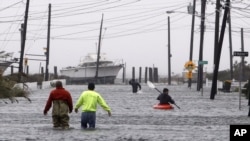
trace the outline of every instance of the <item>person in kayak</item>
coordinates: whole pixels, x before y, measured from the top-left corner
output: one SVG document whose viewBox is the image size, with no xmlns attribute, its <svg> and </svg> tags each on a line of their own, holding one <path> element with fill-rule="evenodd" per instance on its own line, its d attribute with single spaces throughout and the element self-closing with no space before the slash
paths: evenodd
<svg viewBox="0 0 250 141">
<path fill-rule="evenodd" d="M 51 107 L 53 102 L 52 114 L 52 117 L 54 128 L 58 128 L 69 129 L 69 119 L 70 119 L 68 114 L 72 112 L 73 108 L 73 104 L 71 95 L 68 91 L 64 89 L 61 81 L 56 81 L 55 85 L 56 87 L 57 88 L 51 91 L 45 107 L 43 112 L 45 116 Z"/>
<path fill-rule="evenodd" d="M 82 105 L 81 122 L 81 128 L 83 129 L 87 129 L 87 128 L 91 129 L 95 129 L 96 119 L 96 114 L 97 104 L 98 104 L 106 111 L 107 111 L 109 116 L 111 116 L 111 110 L 109 106 L 107 105 L 105 101 L 100 94 L 94 91 L 95 87 L 95 84 L 93 83 L 89 83 L 88 86 L 88 90 L 83 92 L 82 93 L 78 99 L 76 104 L 75 107 L 75 112 L 78 113 L 78 107 L 79 109 Z"/>
<path fill-rule="evenodd" d="M 133 93 L 137 93 L 138 89 L 141 90 L 141 85 L 136 81 L 134 80 L 136 79 L 131 79 L 129 82 L 129 83 L 132 87 L 132 91 Z"/>
<path fill-rule="evenodd" d="M 160 103 L 158 104 L 160 105 L 167 104 L 172 103 L 170 104 L 175 104 L 175 102 L 172 98 L 168 93 L 170 91 L 166 88 L 164 88 L 163 91 L 164 92 L 160 94 L 157 98 L 157 101 L 158 99 Z"/>
</svg>

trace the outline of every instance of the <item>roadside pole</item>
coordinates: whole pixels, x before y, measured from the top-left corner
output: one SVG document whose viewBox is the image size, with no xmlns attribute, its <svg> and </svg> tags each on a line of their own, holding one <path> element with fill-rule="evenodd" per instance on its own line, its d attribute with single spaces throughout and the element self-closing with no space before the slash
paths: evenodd
<svg viewBox="0 0 250 141">
<path fill-rule="evenodd" d="M 203 77 L 202 77 L 200 81 L 201 84 L 200 85 L 202 90 L 201 93 L 202 97 L 203 95 Z M 202 60 L 198 62 L 199 65 L 203 65 L 208 64 L 208 61 L 202 61 Z M 203 74 L 203 73 L 203 69 L 201 73 Z M 203 76 L 205 75 L 201 75 Z"/>
<path fill-rule="evenodd" d="M 239 75 L 240 79 L 239 79 L 239 110 L 241 110 L 241 91 L 243 91 L 241 90 L 241 81 L 242 81 L 242 66 L 243 64 L 241 63 L 241 65 L 240 65 L 240 76 Z M 241 57 L 241 60 L 243 60 L 242 58 L 244 57 Z M 243 62 L 241 61 L 241 62 Z"/>
<path fill-rule="evenodd" d="M 242 74 L 242 67 L 244 62 L 243 61 L 244 59 L 243 58 L 248 56 L 248 52 L 238 51 L 234 51 L 234 54 L 232 55 L 236 56 L 240 56 L 241 58 L 240 72 L 239 81 L 239 110 L 241 110 L 241 88 Z"/>
<path fill-rule="evenodd" d="M 201 94 L 203 96 L 203 77 L 201 79 L 200 81 L 198 81 L 200 84 L 197 84 L 197 85 L 201 86 L 200 88 L 202 89 Z M 203 60 L 198 61 L 198 65 L 205 65 L 205 64 L 208 64 L 208 61 L 203 61 Z M 199 72 L 203 74 L 203 69 L 202 72 Z M 202 75 L 203 76 L 203 75 Z M 199 79 L 199 78 L 198 79 Z"/>
</svg>

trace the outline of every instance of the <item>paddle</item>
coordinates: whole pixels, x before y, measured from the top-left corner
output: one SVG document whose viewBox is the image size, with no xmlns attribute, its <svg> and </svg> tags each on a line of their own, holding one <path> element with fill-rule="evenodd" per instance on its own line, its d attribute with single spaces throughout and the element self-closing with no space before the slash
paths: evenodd
<svg viewBox="0 0 250 141">
<path fill-rule="evenodd" d="M 152 82 L 148 81 L 147 80 L 147 85 L 151 88 L 157 90 L 160 94 L 161 92 L 161 91 L 155 87 L 155 86 Z M 180 109 L 180 107 L 174 103 L 175 106 Z"/>
</svg>

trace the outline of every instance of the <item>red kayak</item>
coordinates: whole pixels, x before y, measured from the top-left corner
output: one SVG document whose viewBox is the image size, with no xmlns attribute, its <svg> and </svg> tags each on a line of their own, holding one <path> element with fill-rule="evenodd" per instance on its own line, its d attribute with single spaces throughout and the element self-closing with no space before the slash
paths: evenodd
<svg viewBox="0 0 250 141">
<path fill-rule="evenodd" d="M 168 104 L 163 104 L 159 105 L 161 104 L 157 104 L 152 107 L 155 109 L 160 109 L 167 110 L 174 109 L 174 107 L 172 105 Z"/>
</svg>

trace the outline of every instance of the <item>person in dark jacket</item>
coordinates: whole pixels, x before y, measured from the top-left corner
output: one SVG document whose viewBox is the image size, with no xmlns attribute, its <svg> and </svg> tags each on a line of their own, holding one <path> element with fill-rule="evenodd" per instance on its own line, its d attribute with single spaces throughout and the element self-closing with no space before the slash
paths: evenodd
<svg viewBox="0 0 250 141">
<path fill-rule="evenodd" d="M 129 83 L 132 87 L 132 91 L 133 93 L 137 93 L 138 89 L 141 90 L 141 85 L 136 81 L 134 80 L 136 79 L 131 79 L 129 82 Z"/>
<path fill-rule="evenodd" d="M 67 129 L 69 128 L 69 117 L 68 113 L 71 113 L 73 109 L 73 105 L 72 98 L 69 92 L 63 88 L 62 83 L 61 81 L 56 81 L 55 85 L 56 87 L 56 89 L 52 90 L 48 99 L 46 105 L 44 109 L 44 115 L 47 115 L 47 113 L 51 107 L 53 102 L 52 115 L 52 117 L 54 128 L 58 128 Z"/>
<path fill-rule="evenodd" d="M 166 88 L 164 88 L 163 91 L 164 92 L 160 94 L 157 98 L 158 101 L 159 99 L 160 103 L 159 102 L 160 106 L 162 104 L 167 104 L 172 103 L 170 104 L 175 104 L 175 102 L 169 94 L 168 95 L 169 90 Z"/>
</svg>

